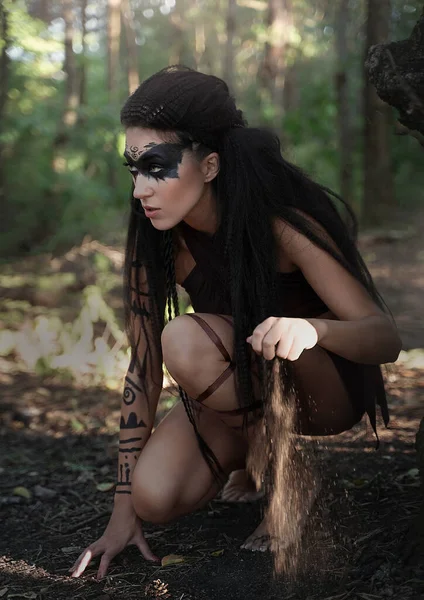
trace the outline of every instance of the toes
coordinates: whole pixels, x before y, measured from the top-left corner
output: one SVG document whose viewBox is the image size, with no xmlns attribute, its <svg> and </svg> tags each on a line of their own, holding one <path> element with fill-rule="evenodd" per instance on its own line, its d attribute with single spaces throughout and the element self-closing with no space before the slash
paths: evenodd
<svg viewBox="0 0 424 600">
<path fill-rule="evenodd" d="M 270 546 L 270 539 L 268 535 L 260 535 L 262 536 L 257 536 L 247 539 L 245 543 L 241 545 L 241 549 L 249 550 L 254 552 L 257 551 L 264 552 L 268 550 Z"/>
</svg>

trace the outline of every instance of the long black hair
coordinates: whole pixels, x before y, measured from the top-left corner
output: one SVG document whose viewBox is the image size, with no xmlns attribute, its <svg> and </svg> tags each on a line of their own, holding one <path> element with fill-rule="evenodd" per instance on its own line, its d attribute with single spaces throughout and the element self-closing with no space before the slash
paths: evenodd
<svg viewBox="0 0 424 600">
<path fill-rule="evenodd" d="M 241 111 L 237 108 L 225 82 L 218 78 L 179 65 L 161 70 L 148 79 L 129 97 L 121 112 L 121 122 L 126 127 L 143 127 L 161 131 L 175 140 L 190 146 L 199 159 L 212 151 L 219 152 L 220 170 L 212 185 L 217 199 L 218 217 L 217 243 L 225 250 L 229 272 L 228 278 L 234 327 L 234 349 L 237 372 L 240 406 L 248 406 L 254 402 L 246 338 L 258 324 L 271 315 L 270 306 L 275 306 L 277 272 L 276 263 L 276 244 L 273 228 L 274 219 L 282 219 L 333 257 L 364 286 L 377 304 L 384 309 L 384 304 L 375 287 L 369 272 L 356 247 L 356 219 L 349 206 L 339 198 L 344 215 L 343 219 L 330 195 L 336 195 L 312 180 L 282 157 L 279 139 L 271 132 L 263 129 L 248 127 Z M 126 249 L 126 320 L 128 337 L 134 351 L 136 342 L 131 326 L 130 282 L 134 276 L 132 270 L 142 265 L 146 268 L 149 288 L 156 311 L 153 316 L 158 332 L 163 325 L 164 299 L 168 302 L 168 318 L 179 314 L 174 264 L 174 235 L 172 231 L 158 232 L 139 210 L 139 201 L 133 198 Z M 270 363 L 262 360 L 261 379 L 261 395 L 268 426 L 272 421 L 270 396 L 277 379 L 287 397 L 295 393 L 295 383 L 290 362 L 276 359 Z M 212 471 L 219 477 L 220 467 L 213 454 L 198 435 L 202 451 Z M 180 391 L 187 413 L 196 430 L 194 408 L 184 392 Z M 321 233 L 322 227 L 331 240 Z M 267 437 L 276 436 L 271 430 Z"/>
</svg>

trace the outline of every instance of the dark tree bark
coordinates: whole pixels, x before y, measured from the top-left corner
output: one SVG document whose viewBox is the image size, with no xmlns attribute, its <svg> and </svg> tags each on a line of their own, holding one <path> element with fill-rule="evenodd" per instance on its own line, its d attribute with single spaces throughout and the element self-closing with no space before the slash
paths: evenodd
<svg viewBox="0 0 424 600">
<path fill-rule="evenodd" d="M 349 56 L 347 37 L 347 30 L 349 18 L 349 0 L 339 0 L 336 19 L 336 40 L 337 68 L 335 76 L 335 83 L 337 100 L 338 118 L 338 133 L 340 165 L 340 193 L 344 200 L 351 204 L 352 196 L 352 156 L 353 144 L 350 109 L 349 98 L 348 60 Z"/>
<path fill-rule="evenodd" d="M 228 0 L 227 10 L 226 27 L 227 38 L 226 39 L 226 49 L 225 53 L 223 75 L 224 73 L 224 79 L 229 86 L 230 90 L 234 92 L 234 37 L 236 29 L 236 20 L 235 16 L 236 12 L 236 0 Z"/>
<path fill-rule="evenodd" d="M 29 14 L 34 17 L 44 21 L 44 22 L 49 23 L 52 19 L 50 0 L 35 0 L 29 4 Z"/>
<path fill-rule="evenodd" d="M 121 9 L 121 15 L 124 28 L 127 53 L 127 68 L 128 90 L 130 94 L 140 85 L 138 62 L 138 50 L 135 37 L 135 31 L 132 24 L 130 0 L 122 0 Z"/>
<path fill-rule="evenodd" d="M 424 9 L 409 39 L 391 43 L 375 45 L 370 48 L 365 65 L 371 82 L 375 85 L 380 98 L 394 107 L 399 111 L 399 122 L 408 129 L 417 131 L 424 136 Z"/>
<path fill-rule="evenodd" d="M 119 102 L 119 53 L 121 29 L 121 0 L 108 0 L 107 36 L 108 60 L 108 64 L 107 87 L 109 95 L 109 103 L 116 106 Z"/>
<path fill-rule="evenodd" d="M 77 109 L 78 111 L 80 97 L 78 72 L 75 54 L 73 50 L 73 44 L 75 33 L 75 16 L 73 0 L 63 0 L 63 10 L 62 14 L 65 25 L 65 29 L 64 50 L 65 54 L 63 66 L 63 70 L 65 74 L 65 86 L 62 116 L 58 124 L 57 132 L 53 144 L 53 148 L 55 155 L 53 159 L 53 170 L 58 172 L 63 170 L 63 160 L 61 156 L 61 149 L 67 144 L 69 135 L 69 130 L 76 124 L 78 116 Z"/>
<path fill-rule="evenodd" d="M 10 60 L 8 56 L 7 51 L 10 45 L 8 17 L 8 14 L 3 4 L 0 2 L 0 39 L 2 44 L 0 58 L 0 79 L 1 83 L 0 92 L 0 135 L 4 126 L 7 98 L 9 77 L 9 70 Z M 5 184 L 5 177 L 3 157 L 4 149 L 3 145 L 0 141 L 0 203 L 2 219 L 1 220 L 3 225 L 8 223 L 6 212 L 7 210 Z"/>
<path fill-rule="evenodd" d="M 392 215 L 395 206 L 390 145 L 391 125 L 391 109 L 380 100 L 373 86 L 365 74 L 364 83 L 364 183 L 363 220 L 369 226 L 379 225 Z M 390 0 L 368 0 L 366 51 L 373 45 L 387 42 L 389 34 L 390 12 Z"/>
</svg>

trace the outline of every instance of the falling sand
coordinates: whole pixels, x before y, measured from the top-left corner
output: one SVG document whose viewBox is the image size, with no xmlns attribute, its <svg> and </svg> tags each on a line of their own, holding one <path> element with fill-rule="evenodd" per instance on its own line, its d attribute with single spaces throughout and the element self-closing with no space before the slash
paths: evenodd
<svg viewBox="0 0 424 600">
<path fill-rule="evenodd" d="M 295 434 L 295 416 L 296 396 L 294 388 L 288 389 L 282 383 L 286 367 L 282 361 L 275 361 L 267 375 L 270 388 L 267 395 L 262 423 L 255 433 L 247 461 L 247 468 L 259 490 L 267 481 L 266 490 L 268 501 L 265 518 L 274 558 L 274 565 L 276 574 L 284 573 L 293 576 L 297 573 L 301 551 L 302 534 L 320 487 L 319 479 L 313 465 L 312 457 L 303 445 L 296 444 L 299 436 Z"/>
</svg>

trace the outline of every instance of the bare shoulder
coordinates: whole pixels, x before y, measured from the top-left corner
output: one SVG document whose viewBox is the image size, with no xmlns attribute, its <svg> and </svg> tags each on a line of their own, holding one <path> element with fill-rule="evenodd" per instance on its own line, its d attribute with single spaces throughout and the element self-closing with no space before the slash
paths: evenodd
<svg viewBox="0 0 424 600">
<path fill-rule="evenodd" d="M 317 246 L 305 235 L 299 231 L 289 223 L 279 218 L 275 218 L 273 222 L 273 229 L 277 242 L 280 253 L 284 254 L 294 265 L 298 265 L 299 255 L 304 253 L 313 254 L 315 250 L 319 250 Z M 311 216 L 301 211 L 297 211 L 308 223 L 312 232 L 336 251 L 341 252 L 332 238 L 324 227 Z"/>
</svg>

